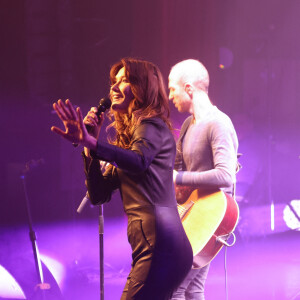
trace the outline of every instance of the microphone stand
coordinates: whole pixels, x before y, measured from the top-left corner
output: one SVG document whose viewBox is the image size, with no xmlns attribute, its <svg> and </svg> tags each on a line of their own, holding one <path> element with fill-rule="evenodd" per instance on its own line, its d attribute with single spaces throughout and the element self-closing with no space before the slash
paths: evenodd
<svg viewBox="0 0 300 300">
<path fill-rule="evenodd" d="M 103 210 L 103 206 L 101 205 L 99 205 L 99 251 L 100 275 L 100 300 L 104 300 L 104 238 L 104 223 Z"/>
<path fill-rule="evenodd" d="M 29 197 L 28 196 L 26 184 L 26 175 L 30 170 L 30 163 L 31 162 L 27 163 L 25 169 L 20 177 L 22 181 L 24 190 L 26 207 L 27 217 L 29 229 L 29 233 L 30 239 L 32 246 L 33 253 L 36 271 L 37 273 L 38 284 L 35 286 L 39 289 L 38 290 L 42 291 L 42 299 L 46 299 L 45 296 L 44 290 L 50 289 L 50 285 L 46 283 L 44 283 L 44 278 L 41 261 L 37 243 L 36 234 L 33 228 Z"/>
<path fill-rule="evenodd" d="M 104 222 L 103 209 L 103 205 L 100 204 L 99 207 L 99 253 L 100 273 L 100 300 L 104 300 Z M 100 161 L 101 170 L 103 173 L 109 164 L 110 163 L 106 162 Z"/>
<path fill-rule="evenodd" d="M 99 205 L 99 220 L 98 218 L 99 224 L 99 257 L 100 277 L 100 300 L 104 300 L 104 222 L 103 209 L 103 205 Z M 89 198 L 88 191 L 85 196 L 81 202 L 77 210 L 77 213 L 81 213 L 81 212 L 86 204 L 89 200 Z"/>
</svg>

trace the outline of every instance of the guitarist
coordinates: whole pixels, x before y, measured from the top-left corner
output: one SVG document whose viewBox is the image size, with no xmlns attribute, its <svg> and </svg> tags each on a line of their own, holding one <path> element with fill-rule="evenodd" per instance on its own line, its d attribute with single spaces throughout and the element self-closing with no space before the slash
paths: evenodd
<svg viewBox="0 0 300 300">
<path fill-rule="evenodd" d="M 169 77 L 169 100 L 172 100 L 178 111 L 183 113 L 187 112 L 191 114 L 184 122 L 181 128 L 180 136 L 177 145 L 177 151 L 174 171 L 173 176 L 177 196 L 177 201 L 180 202 L 185 190 L 191 191 L 195 189 L 213 190 L 220 189 L 227 193 L 232 195 L 233 188 L 235 181 L 235 174 L 237 163 L 237 154 L 238 142 L 236 133 L 233 125 L 229 117 L 212 104 L 208 96 L 209 76 L 207 71 L 203 64 L 196 60 L 189 59 L 180 62 L 172 67 Z M 173 294 L 172 299 L 199 299 L 204 300 L 204 286 L 207 276 L 209 268 L 209 264 L 199 269 L 192 268 L 189 273 L 177 289 Z"/>
</svg>

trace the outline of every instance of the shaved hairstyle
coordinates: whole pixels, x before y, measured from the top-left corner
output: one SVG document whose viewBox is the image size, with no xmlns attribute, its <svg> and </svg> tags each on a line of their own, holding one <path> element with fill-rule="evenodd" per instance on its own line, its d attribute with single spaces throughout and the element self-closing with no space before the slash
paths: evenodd
<svg viewBox="0 0 300 300">
<path fill-rule="evenodd" d="M 207 70 L 203 64 L 197 60 L 192 59 L 188 59 L 178 63 L 172 67 L 170 74 L 171 75 L 176 77 L 180 83 L 184 84 L 183 85 L 187 83 L 191 84 L 196 88 L 205 92 L 206 93 L 208 93 L 209 81 L 209 75 Z"/>
</svg>

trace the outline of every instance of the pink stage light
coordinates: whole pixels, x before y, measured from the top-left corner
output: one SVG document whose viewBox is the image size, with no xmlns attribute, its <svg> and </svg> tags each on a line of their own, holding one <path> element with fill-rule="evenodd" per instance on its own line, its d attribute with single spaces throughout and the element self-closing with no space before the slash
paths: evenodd
<svg viewBox="0 0 300 300">
<path fill-rule="evenodd" d="M 66 274 L 65 268 L 62 263 L 59 262 L 55 259 L 45 255 L 40 255 L 43 262 L 49 270 L 62 291 L 65 277 L 65 272 Z"/>
</svg>

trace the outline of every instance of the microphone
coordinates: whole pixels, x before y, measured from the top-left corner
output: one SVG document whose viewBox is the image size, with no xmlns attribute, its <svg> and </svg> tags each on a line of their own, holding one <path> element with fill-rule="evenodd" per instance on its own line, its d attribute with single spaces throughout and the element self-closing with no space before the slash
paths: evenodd
<svg viewBox="0 0 300 300">
<path fill-rule="evenodd" d="M 111 101 L 109 97 L 106 97 L 102 98 L 99 102 L 99 104 L 97 108 L 98 111 L 96 115 L 99 116 L 100 116 L 101 113 L 104 112 L 111 107 Z"/>
<path fill-rule="evenodd" d="M 111 102 L 110 98 L 106 97 L 102 98 L 101 99 L 97 107 L 97 112 L 96 114 L 98 118 L 102 112 L 104 112 L 111 107 Z M 88 132 L 91 127 L 88 125 L 86 125 L 87 131 L 88 129 Z"/>
<path fill-rule="evenodd" d="M 102 112 L 104 112 L 111 107 L 111 102 L 110 98 L 106 97 L 102 98 L 101 99 L 97 107 L 97 112 L 96 114 L 98 118 Z M 91 126 L 87 125 L 85 125 L 88 132 L 91 130 Z M 73 142 L 73 146 L 76 147 L 79 145 Z"/>
</svg>

